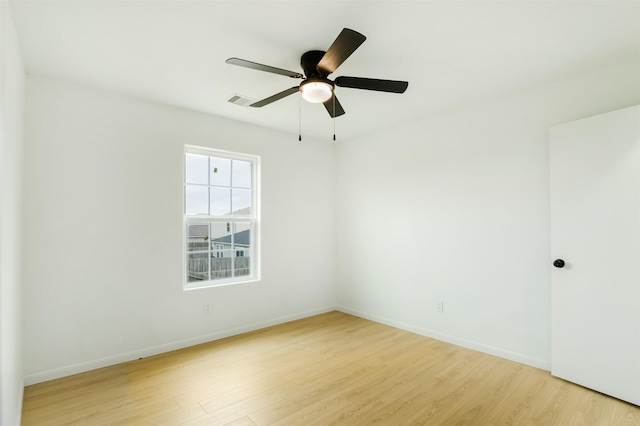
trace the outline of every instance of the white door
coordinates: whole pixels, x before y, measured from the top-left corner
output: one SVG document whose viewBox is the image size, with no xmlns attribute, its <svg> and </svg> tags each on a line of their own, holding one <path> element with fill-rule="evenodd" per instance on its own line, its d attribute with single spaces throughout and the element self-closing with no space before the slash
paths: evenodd
<svg viewBox="0 0 640 426">
<path fill-rule="evenodd" d="M 564 260 L 552 268 L 552 374 L 556 376 L 640 406 L 640 105 L 556 126 L 550 130 L 551 212 L 551 261 Z"/>
</svg>

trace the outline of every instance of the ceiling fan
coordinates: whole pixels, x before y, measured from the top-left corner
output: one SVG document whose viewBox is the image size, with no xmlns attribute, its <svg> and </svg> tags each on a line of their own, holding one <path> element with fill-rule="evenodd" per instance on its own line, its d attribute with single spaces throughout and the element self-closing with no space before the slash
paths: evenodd
<svg viewBox="0 0 640 426">
<path fill-rule="evenodd" d="M 312 103 L 323 103 L 330 116 L 335 117 L 346 114 L 334 93 L 334 86 L 394 93 L 404 93 L 408 86 L 408 82 L 402 81 L 340 76 L 331 81 L 327 76 L 332 73 L 366 40 L 365 36 L 351 29 L 344 28 L 327 51 L 313 50 L 304 53 L 301 57 L 301 66 L 304 74 L 236 58 L 227 58 L 226 63 L 304 80 L 298 85 L 290 88 L 264 99 L 251 104 L 250 107 L 262 107 L 300 91 L 304 99 Z"/>
</svg>

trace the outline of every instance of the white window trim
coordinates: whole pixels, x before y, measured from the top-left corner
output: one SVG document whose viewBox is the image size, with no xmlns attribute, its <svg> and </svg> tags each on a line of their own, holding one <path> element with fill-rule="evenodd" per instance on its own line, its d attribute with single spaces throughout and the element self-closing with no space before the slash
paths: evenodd
<svg viewBox="0 0 640 426">
<path fill-rule="evenodd" d="M 260 206 L 260 180 L 261 173 L 259 156 L 190 145 L 185 145 L 182 157 L 183 170 L 182 195 L 182 206 L 183 228 L 182 261 L 183 290 L 186 291 L 261 281 L 261 269 Z M 252 163 L 252 215 L 239 215 L 231 217 L 200 215 L 187 216 L 185 212 L 186 166 L 186 157 L 187 153 L 210 156 L 235 160 L 248 161 Z M 232 221 L 251 221 L 253 225 L 251 229 L 250 239 L 252 243 L 250 251 L 251 275 L 231 278 L 205 281 L 188 281 L 187 276 L 188 253 L 187 248 L 187 222 L 199 221 L 224 223 Z"/>
</svg>

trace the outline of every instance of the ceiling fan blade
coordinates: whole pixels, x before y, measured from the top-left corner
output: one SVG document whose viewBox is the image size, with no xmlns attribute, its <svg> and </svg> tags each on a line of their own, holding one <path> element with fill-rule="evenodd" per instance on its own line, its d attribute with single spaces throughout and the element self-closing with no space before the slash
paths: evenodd
<svg viewBox="0 0 640 426">
<path fill-rule="evenodd" d="M 288 96 L 295 93 L 299 91 L 299 86 L 295 86 L 293 87 L 281 92 L 259 101 L 254 103 L 249 106 L 253 107 L 262 107 L 269 104 Z"/>
<path fill-rule="evenodd" d="M 316 67 L 328 75 L 334 72 L 366 39 L 365 36 L 353 30 L 346 28 L 345 27 L 326 52 Z"/>
<path fill-rule="evenodd" d="M 345 112 L 337 98 L 334 94 L 331 98 L 323 103 L 327 111 L 331 117 L 335 117 L 340 116 L 345 114 Z"/>
<path fill-rule="evenodd" d="M 267 72 L 278 74 L 294 78 L 303 78 L 304 76 L 300 73 L 295 72 L 283 69 L 261 64 L 237 58 L 228 58 L 225 62 L 229 64 L 240 66 L 257 70 Z"/>
<path fill-rule="evenodd" d="M 337 86 L 341 87 L 361 89 L 395 93 L 404 93 L 408 86 L 408 82 L 404 81 L 386 80 L 355 77 L 346 77 L 342 76 L 336 78 L 334 82 Z"/>
</svg>

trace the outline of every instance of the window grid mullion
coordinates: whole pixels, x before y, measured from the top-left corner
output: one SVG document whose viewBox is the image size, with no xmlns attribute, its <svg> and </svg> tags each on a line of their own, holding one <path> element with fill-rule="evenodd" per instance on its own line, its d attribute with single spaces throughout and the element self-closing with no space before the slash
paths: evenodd
<svg viewBox="0 0 640 426">
<path fill-rule="evenodd" d="M 212 241 L 211 236 L 211 223 L 209 222 L 207 227 L 208 231 L 207 236 L 207 248 L 208 270 L 208 280 L 212 280 L 212 254 L 211 245 Z"/>
<path fill-rule="evenodd" d="M 231 276 L 234 277 L 236 276 L 235 271 L 235 242 L 236 224 L 235 222 L 231 222 L 230 244 L 231 262 Z"/>
<path fill-rule="evenodd" d="M 211 162 L 211 158 L 209 155 L 207 158 L 207 181 L 208 185 L 207 192 L 207 200 L 208 202 L 207 207 L 207 211 L 210 216 L 211 214 Z"/>
<path fill-rule="evenodd" d="M 232 197 L 233 189 L 230 185 L 228 193 L 229 211 L 230 215 L 233 215 L 233 205 L 232 203 L 233 199 Z"/>
</svg>

